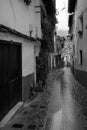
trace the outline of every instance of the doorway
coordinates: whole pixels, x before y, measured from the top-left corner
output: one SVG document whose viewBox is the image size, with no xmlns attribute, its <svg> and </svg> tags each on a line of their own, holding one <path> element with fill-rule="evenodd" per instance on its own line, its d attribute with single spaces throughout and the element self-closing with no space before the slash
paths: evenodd
<svg viewBox="0 0 87 130">
<path fill-rule="evenodd" d="M 4 117 L 7 112 L 19 101 L 23 98 L 21 98 L 22 94 L 22 69 L 21 65 L 22 67 L 21 59 L 22 55 L 21 54 L 21 43 L 18 43 L 11 41 L 12 42 L 8 41 L 0 40 L 0 120 Z"/>
</svg>

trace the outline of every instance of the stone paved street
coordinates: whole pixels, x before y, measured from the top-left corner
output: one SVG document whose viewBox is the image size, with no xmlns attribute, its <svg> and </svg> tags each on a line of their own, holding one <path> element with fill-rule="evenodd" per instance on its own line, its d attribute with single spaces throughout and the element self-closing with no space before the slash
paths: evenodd
<svg viewBox="0 0 87 130">
<path fill-rule="evenodd" d="M 84 86 L 83 86 L 76 81 L 71 72 L 69 68 L 65 68 L 63 69 L 64 73 L 64 74 L 62 78 L 61 86 L 62 88 L 61 87 L 62 93 L 62 104 L 63 114 L 64 126 L 64 130 L 87 130 L 87 88 Z"/>
<path fill-rule="evenodd" d="M 20 130 L 18 129 L 23 130 L 44 130 L 45 128 L 46 120 L 47 122 L 48 108 L 50 100 L 51 92 L 53 88 L 51 87 L 53 87 L 52 83 L 54 80 L 56 76 L 56 73 L 54 72 L 48 74 L 50 75 L 48 76 L 46 88 L 44 92 L 39 94 L 38 95 L 34 100 L 30 102 L 31 101 L 27 101 L 22 108 L 22 109 L 19 110 L 13 118 L 9 121 L 5 127 L 1 128 L 0 129 L 1 130 L 16 130 L 14 129 Z M 60 70 L 58 75 L 57 73 L 57 77 L 58 76 L 60 75 Z"/>
<path fill-rule="evenodd" d="M 87 92 L 86 88 L 80 85 L 75 79 L 70 69 L 65 67 L 65 68 L 51 72 L 50 72 L 48 76 L 46 88 L 44 92 L 39 94 L 32 102 L 26 102 L 21 110 L 15 115 L 13 119 L 10 120 L 4 128 L 0 129 L 1 130 L 44 130 L 87 130 Z"/>
<path fill-rule="evenodd" d="M 55 79 L 53 83 L 53 89 L 54 87 L 52 94 L 49 107 L 48 114 L 48 118 L 45 130 L 87 130 L 87 91 L 86 87 L 83 86 L 78 83 L 73 76 L 73 74 L 71 72 L 70 68 L 65 68 L 60 71 L 62 71 L 62 75 L 58 78 Z"/>
</svg>

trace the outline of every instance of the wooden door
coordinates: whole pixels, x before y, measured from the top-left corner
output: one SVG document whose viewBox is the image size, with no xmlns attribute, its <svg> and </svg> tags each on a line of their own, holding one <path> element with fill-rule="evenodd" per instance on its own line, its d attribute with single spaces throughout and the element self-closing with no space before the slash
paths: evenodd
<svg viewBox="0 0 87 130">
<path fill-rule="evenodd" d="M 2 119 L 5 114 L 20 100 L 21 100 L 21 76 L 22 78 L 21 73 L 21 44 L 13 42 L 11 42 L 0 40 L 0 119 Z"/>
</svg>

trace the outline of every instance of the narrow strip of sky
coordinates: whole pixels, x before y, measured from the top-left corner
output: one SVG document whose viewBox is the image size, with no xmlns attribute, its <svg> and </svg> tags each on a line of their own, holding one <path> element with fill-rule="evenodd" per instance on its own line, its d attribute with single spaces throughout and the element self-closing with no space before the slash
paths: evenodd
<svg viewBox="0 0 87 130">
<path fill-rule="evenodd" d="M 56 8 L 59 12 L 59 14 L 57 16 L 58 22 L 57 26 L 59 30 L 68 30 L 68 17 L 67 12 L 68 4 L 68 0 L 56 0 Z"/>
</svg>

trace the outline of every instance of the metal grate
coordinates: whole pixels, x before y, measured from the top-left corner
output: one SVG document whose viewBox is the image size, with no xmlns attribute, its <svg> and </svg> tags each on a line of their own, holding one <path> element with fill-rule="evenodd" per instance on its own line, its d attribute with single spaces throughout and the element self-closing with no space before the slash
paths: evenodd
<svg viewBox="0 0 87 130">
<path fill-rule="evenodd" d="M 45 105 L 41 105 L 40 108 L 46 108 L 46 106 Z"/>
<path fill-rule="evenodd" d="M 11 127 L 18 128 L 22 128 L 23 126 L 23 124 L 13 124 L 13 126 Z"/>
<path fill-rule="evenodd" d="M 28 126 L 28 129 L 33 130 L 37 129 L 36 128 L 36 125 L 31 124 L 31 125 Z"/>
<path fill-rule="evenodd" d="M 38 106 L 33 104 L 29 107 L 36 107 Z"/>
</svg>

